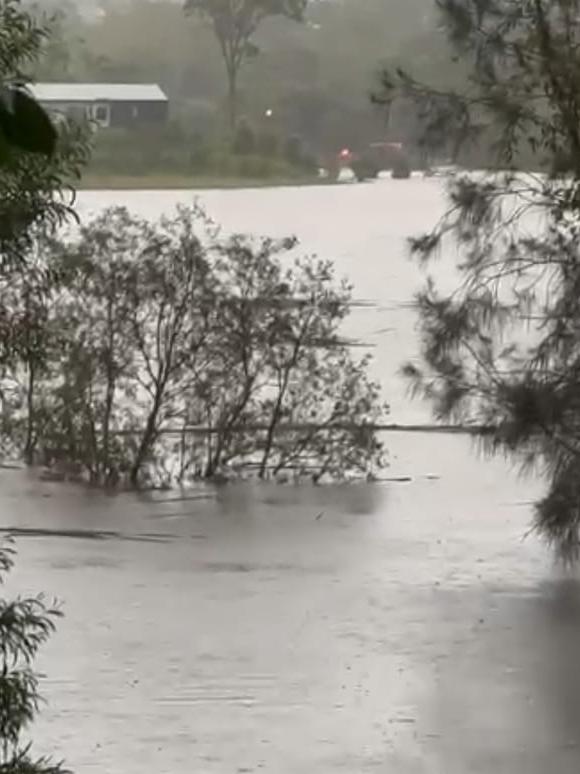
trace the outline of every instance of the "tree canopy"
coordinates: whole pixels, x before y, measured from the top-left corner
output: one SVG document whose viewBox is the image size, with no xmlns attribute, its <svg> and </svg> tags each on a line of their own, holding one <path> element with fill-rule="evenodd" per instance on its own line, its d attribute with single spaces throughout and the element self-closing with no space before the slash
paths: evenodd
<svg viewBox="0 0 580 774">
<path fill-rule="evenodd" d="M 27 81 L 26 68 L 37 59 L 41 47 L 48 34 L 47 27 L 37 23 L 31 15 L 22 8 L 18 0 L 3 0 L 0 4 L 0 65 L 0 166 L 7 163 L 14 150 L 22 150 L 49 156 L 54 153 L 57 140 L 57 133 L 45 111 L 24 88 Z"/>
<path fill-rule="evenodd" d="M 228 85 L 228 99 L 230 127 L 234 130 L 237 120 L 237 83 L 240 70 L 245 62 L 259 52 L 253 39 L 261 23 L 268 17 L 281 16 L 298 21 L 302 21 L 308 0 L 186 0 L 185 9 L 186 13 L 196 13 L 210 20 L 224 61 Z"/>
<path fill-rule="evenodd" d="M 26 256 L 34 231 L 39 228 L 49 229 L 59 225 L 71 214 L 74 192 L 71 186 L 77 179 L 89 153 L 88 141 L 81 127 L 63 123 L 58 131 L 25 89 L 30 77 L 27 72 L 35 66 L 49 33 L 49 28 L 24 8 L 18 0 L 0 0 L 0 83 L 3 87 L 0 112 L 0 272 L 9 271 Z"/>
<path fill-rule="evenodd" d="M 39 651 L 55 631 L 56 622 L 62 613 L 57 604 L 47 604 L 42 594 L 34 597 L 0 598 L 0 771 L 11 774 L 68 774 L 62 764 L 47 757 L 34 758 L 31 744 L 27 738 L 30 728 L 38 713 L 42 698 L 39 692 L 39 683 L 41 676 L 34 668 L 34 663 Z M 0 547 L 0 580 L 3 585 L 14 564 L 14 550 L 12 544 L 5 541 Z"/>
<path fill-rule="evenodd" d="M 169 485 L 218 476 L 300 477 L 339 479 L 376 474 L 384 465 L 382 449 L 374 428 L 385 414 L 378 385 L 369 378 L 368 359 L 355 360 L 339 330 L 351 307 L 351 286 L 336 279 L 330 263 L 307 257 L 291 262 L 289 252 L 297 246 L 293 239 L 278 241 L 220 237 L 199 211 L 183 209 L 152 224 L 118 208 L 108 210 L 82 227 L 78 240 L 43 239 L 25 270 L 0 281 L 3 327 L 12 334 L 0 341 L 0 390 L 4 396 L 0 441 L 4 453 L 44 463 L 49 468 L 73 472 L 101 486 Z"/>
<path fill-rule="evenodd" d="M 580 224 L 580 1 L 572 0 L 438 0 L 453 53 L 471 68 L 467 90 L 433 89 L 404 72 L 384 73 L 385 99 L 413 99 L 424 119 L 424 141 L 436 146 L 446 143 L 458 151 L 468 143 L 484 141 L 494 151 L 495 175 L 456 175 L 449 181 L 450 212 L 431 233 L 411 240 L 414 253 L 425 261 L 449 250 L 454 241 L 460 256 L 457 269 L 462 284 L 451 294 L 440 293 L 433 279 L 418 298 L 423 341 L 423 362 L 409 364 L 405 370 L 417 388 L 433 402 L 436 416 L 477 425 L 486 450 L 508 454 L 548 480 L 548 494 L 536 505 L 536 527 L 566 560 L 577 559 L 580 547 Z"/>
<path fill-rule="evenodd" d="M 40 273 L 34 271 L 32 255 L 39 234 L 49 235 L 71 213 L 72 191 L 69 187 L 76 178 L 87 156 L 88 147 L 81 130 L 64 125 L 58 132 L 45 113 L 25 89 L 29 79 L 28 69 L 35 65 L 49 31 L 17 0 L 0 0 L 0 354 L 3 365 L 19 352 L 26 351 L 40 336 L 43 321 L 37 316 L 37 326 L 30 325 L 30 310 L 39 299 L 32 299 L 22 281 L 40 280 Z M 0 600 L 0 770 L 9 774 L 64 774 L 64 766 L 45 757 L 35 758 L 29 738 L 30 727 L 37 715 L 41 699 L 39 692 L 39 675 L 33 667 L 39 650 L 53 633 L 60 611 L 39 596 Z M 0 546 L 0 584 L 13 566 L 13 548 L 4 544 Z M 19 298 L 24 313 L 20 319 L 10 319 L 9 306 L 17 287 L 24 291 Z"/>
</svg>

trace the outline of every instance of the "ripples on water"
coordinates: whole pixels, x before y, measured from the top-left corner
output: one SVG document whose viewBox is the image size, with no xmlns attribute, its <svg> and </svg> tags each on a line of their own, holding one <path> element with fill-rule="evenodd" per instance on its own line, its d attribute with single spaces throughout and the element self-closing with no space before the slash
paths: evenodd
<svg viewBox="0 0 580 774">
<path fill-rule="evenodd" d="M 382 771 L 397 774 L 568 774 L 580 770 L 577 662 L 580 613 L 577 580 L 559 576 L 533 537 L 524 540 L 537 483 L 518 479 L 502 460 L 482 462 L 472 455 L 468 440 L 456 436 L 400 435 L 387 438 L 393 464 L 388 476 L 405 482 L 325 488 L 242 485 L 200 489 L 186 496 L 106 496 L 36 480 L 24 473 L 0 471 L 1 526 L 18 530 L 20 557 L 12 583 L 21 592 L 45 590 L 64 599 L 67 615 L 42 660 L 50 706 L 38 727 L 38 744 L 66 758 L 75 772 L 193 774 L 266 771 L 281 774 Z M 431 225 L 443 208 L 438 182 L 415 180 L 335 188 L 203 193 L 202 203 L 228 229 L 280 235 L 295 232 L 307 250 L 332 259 L 354 281 L 357 297 L 376 300 L 376 308 L 356 311 L 349 332 L 376 345 L 377 368 L 397 422 L 425 422 L 426 408 L 410 404 L 396 375 L 400 362 L 417 351 L 409 302 L 421 278 L 404 256 L 404 237 Z M 190 198 L 185 193 L 82 194 L 83 211 L 118 202 L 152 215 Z M 449 282 L 451 273 L 442 264 L 439 278 Z"/>
</svg>

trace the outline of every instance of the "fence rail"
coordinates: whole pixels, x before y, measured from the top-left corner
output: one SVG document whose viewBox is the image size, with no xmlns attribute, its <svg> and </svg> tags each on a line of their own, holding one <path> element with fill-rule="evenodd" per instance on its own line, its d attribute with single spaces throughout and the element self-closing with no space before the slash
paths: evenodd
<svg viewBox="0 0 580 774">
<path fill-rule="evenodd" d="M 441 434 L 478 435 L 492 432 L 493 428 L 479 425 L 444 425 L 422 424 L 354 424 L 349 423 L 333 424 L 299 423 L 301 424 L 281 424 L 276 427 L 276 434 L 285 433 L 322 431 L 333 432 L 364 430 L 380 433 L 418 433 Z M 225 428 L 195 425 L 188 425 L 178 428 L 168 427 L 159 430 L 159 435 L 198 435 L 203 436 L 216 435 L 222 432 Z M 266 432 L 271 428 L 265 423 L 259 423 L 227 428 L 228 433 Z M 142 434 L 145 430 L 137 429 L 115 431 L 112 435 L 121 436 L 134 436 Z"/>
</svg>

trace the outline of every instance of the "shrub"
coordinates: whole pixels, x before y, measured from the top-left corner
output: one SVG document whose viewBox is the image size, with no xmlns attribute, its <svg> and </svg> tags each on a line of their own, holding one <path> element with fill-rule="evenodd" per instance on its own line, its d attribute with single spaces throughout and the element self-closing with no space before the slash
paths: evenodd
<svg viewBox="0 0 580 774">
<path fill-rule="evenodd" d="M 319 168 L 318 160 L 315 155 L 310 152 L 306 149 L 302 140 L 299 136 L 295 135 L 288 138 L 284 147 L 284 157 L 288 164 L 310 173 L 316 173 Z"/>
<path fill-rule="evenodd" d="M 279 139 L 273 132 L 263 132 L 257 137 L 256 151 L 261 155 L 272 158 L 277 155 L 279 148 Z"/>
<path fill-rule="evenodd" d="M 259 156 L 253 156 L 242 159 L 238 168 L 238 174 L 242 177 L 257 179 L 263 179 L 276 176 L 276 168 L 269 159 Z"/>
<path fill-rule="evenodd" d="M 318 160 L 313 154 L 308 153 L 304 153 L 302 157 L 299 165 L 301 169 L 310 174 L 317 174 L 319 169 L 319 165 Z"/>
<path fill-rule="evenodd" d="M 19 357 L 0 371 L 5 444 L 48 465 L 82 472 L 92 483 L 106 486 L 152 484 L 254 470 L 263 478 L 290 470 L 299 476 L 338 478 L 369 473 L 382 465 L 382 453 L 373 428 L 383 415 L 378 386 L 368 376 L 368 362 L 354 360 L 339 334 L 351 305 L 351 286 L 336 280 L 330 263 L 311 258 L 290 260 L 295 240 L 253 242 L 242 237 L 221 239 L 198 211 L 184 210 L 153 225 L 133 216 L 123 209 L 110 209 L 82 228 L 79 238 L 68 245 L 52 239 L 39 250 L 49 271 L 22 274 L 22 286 L 12 279 L 3 292 L 5 322 L 12 328 Z M 35 320 L 34 349 L 26 334 Z M 32 307 L 22 288 L 39 300 Z M 206 428 L 202 433 L 191 433 L 191 426 Z M 22 372 L 34 377 L 18 381 Z"/>
<path fill-rule="evenodd" d="M 33 668 L 34 661 L 40 648 L 49 638 L 55 628 L 55 621 L 61 612 L 54 606 L 48 606 L 41 595 L 33 598 L 0 599 L 0 698 L 0 771 L 10 774 L 66 774 L 63 766 L 44 757 L 34 759 L 31 754 L 31 744 L 24 736 L 37 714 L 41 698 L 38 693 L 39 675 Z M 13 567 L 13 550 L 10 544 L 0 546 L 0 581 L 4 581 L 6 575 Z"/>
<path fill-rule="evenodd" d="M 304 149 L 302 139 L 298 136 L 295 135 L 288 138 L 285 144 L 284 151 L 284 156 L 288 163 L 295 165 L 302 165 L 304 158 Z"/>
<path fill-rule="evenodd" d="M 191 137 L 189 144 L 190 151 L 189 154 L 189 169 L 193 172 L 200 172 L 208 168 L 210 157 L 210 150 L 203 136 L 196 131 Z"/>
<path fill-rule="evenodd" d="M 254 153 L 256 149 L 256 139 L 255 134 L 251 126 L 245 122 L 241 122 L 236 131 L 232 147 L 233 152 L 238 155 L 250 155 Z"/>
<path fill-rule="evenodd" d="M 200 132 L 186 133 L 180 126 L 170 125 L 164 129 L 127 130 L 105 130 L 98 133 L 91 163 L 91 170 L 111 174 L 144 175 L 154 172 L 184 174 L 204 171 L 210 167 L 211 149 Z"/>
</svg>

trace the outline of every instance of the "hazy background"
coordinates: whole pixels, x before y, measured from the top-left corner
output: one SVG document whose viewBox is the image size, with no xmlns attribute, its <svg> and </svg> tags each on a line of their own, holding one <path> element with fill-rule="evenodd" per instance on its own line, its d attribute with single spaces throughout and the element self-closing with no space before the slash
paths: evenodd
<svg viewBox="0 0 580 774">
<path fill-rule="evenodd" d="M 273 111 L 267 127 L 286 136 L 297 134 L 314 153 L 333 152 L 345 146 L 360 147 L 385 136 L 385 113 L 373 106 L 369 98 L 382 63 L 409 66 L 417 76 L 448 85 L 458 78 L 442 33 L 438 30 L 434 4 L 421 0 L 310 0 L 305 25 L 278 18 L 265 21 L 255 37 L 260 53 L 244 68 L 240 83 L 241 115 L 258 130 L 264 127 L 266 110 Z M 182 3 L 169 0 L 44 0 L 31 4 L 44 12 L 59 14 L 55 35 L 35 75 L 38 80 L 61 81 L 156 82 L 165 90 L 170 100 L 172 120 L 187 131 L 205 135 L 223 131 L 226 87 L 222 60 L 212 29 L 198 17 L 185 17 Z M 393 117 L 391 134 L 409 137 L 405 116 Z"/>
</svg>

